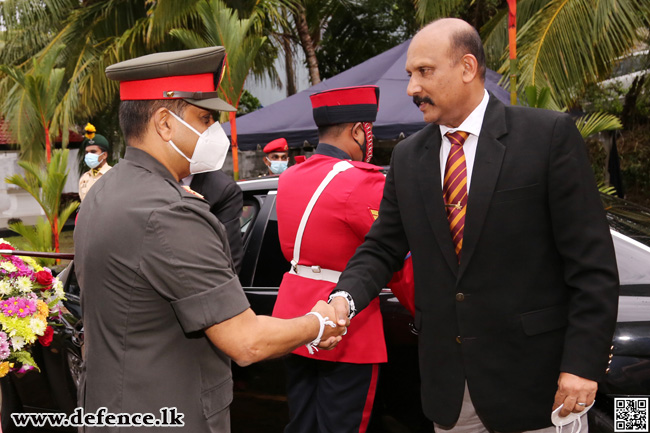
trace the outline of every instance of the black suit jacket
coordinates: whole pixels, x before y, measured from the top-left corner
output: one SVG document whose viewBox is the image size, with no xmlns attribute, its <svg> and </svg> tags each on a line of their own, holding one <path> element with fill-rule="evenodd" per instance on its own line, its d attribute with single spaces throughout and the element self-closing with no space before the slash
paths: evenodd
<svg viewBox="0 0 650 433">
<path fill-rule="evenodd" d="M 241 233 L 240 218 L 242 214 L 243 206 L 243 197 L 241 189 L 231 177 L 219 170 L 215 171 L 195 174 L 189 187 L 203 196 L 210 206 L 210 212 L 217 217 L 226 229 L 231 254 L 237 273 L 241 270 L 243 255 L 243 247 Z"/>
<path fill-rule="evenodd" d="M 343 274 L 336 289 L 350 292 L 358 309 L 365 307 L 399 268 L 407 251 L 412 251 L 415 283 L 416 325 L 418 329 L 423 408 L 426 415 L 440 425 L 450 425 L 457 422 L 466 380 L 474 405 L 487 426 L 502 432 L 540 429 L 551 425 L 550 416 L 559 373 L 563 371 L 597 381 L 606 369 L 617 312 L 618 278 L 612 242 L 582 138 L 568 115 L 550 111 L 518 107 L 506 107 L 491 95 L 479 139 L 469 193 L 461 263 L 456 258 L 443 202 L 439 157 L 441 138 L 438 125 L 430 125 L 397 145 L 394 151 L 377 220 Z"/>
</svg>

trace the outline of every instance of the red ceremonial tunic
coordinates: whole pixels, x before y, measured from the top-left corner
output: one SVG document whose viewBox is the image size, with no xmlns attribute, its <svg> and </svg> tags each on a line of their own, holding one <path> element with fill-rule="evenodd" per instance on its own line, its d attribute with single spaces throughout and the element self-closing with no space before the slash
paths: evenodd
<svg viewBox="0 0 650 433">
<path fill-rule="evenodd" d="M 385 179 L 378 166 L 362 162 L 349 161 L 354 167 L 338 174 L 326 187 L 316 203 L 304 229 L 299 264 L 342 272 L 357 248 L 363 241 L 377 215 L 383 191 Z M 302 163 L 289 168 L 280 176 L 277 197 L 277 211 L 280 244 L 285 258 L 289 261 L 293 260 L 294 245 L 300 221 L 309 201 L 322 181 L 340 159 L 316 154 Z M 381 363 L 387 360 L 382 318 L 379 307 L 379 298 L 375 298 L 370 305 L 353 318 L 346 334 L 335 349 L 329 351 L 321 350 L 310 355 L 304 345 L 292 352 L 302 356 L 322 360 L 353 363 Z M 286 272 L 283 278 L 272 316 L 283 318 L 292 318 L 309 312 L 318 300 L 326 300 L 335 286 L 332 282 L 315 280 Z"/>
</svg>

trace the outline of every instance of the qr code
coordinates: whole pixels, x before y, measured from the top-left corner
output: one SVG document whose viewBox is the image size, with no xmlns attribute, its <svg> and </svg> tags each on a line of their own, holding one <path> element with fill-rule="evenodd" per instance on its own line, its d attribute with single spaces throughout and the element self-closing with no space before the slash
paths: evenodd
<svg viewBox="0 0 650 433">
<path fill-rule="evenodd" d="M 614 406 L 614 432 L 648 432 L 648 398 L 615 398 Z"/>
</svg>

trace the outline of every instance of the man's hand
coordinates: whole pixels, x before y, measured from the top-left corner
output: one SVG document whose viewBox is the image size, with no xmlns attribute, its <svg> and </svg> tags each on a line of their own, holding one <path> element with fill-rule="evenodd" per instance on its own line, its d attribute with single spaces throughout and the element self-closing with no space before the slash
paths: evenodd
<svg viewBox="0 0 650 433">
<path fill-rule="evenodd" d="M 333 307 L 336 312 L 335 318 L 337 325 L 342 326 L 349 326 L 349 306 L 348 301 L 343 297 L 339 296 L 333 298 L 329 304 Z"/>
<path fill-rule="evenodd" d="M 559 377 L 558 384 L 558 389 L 556 393 L 553 407 L 553 411 L 563 403 L 563 407 L 560 411 L 559 415 L 563 417 L 572 412 L 579 413 L 594 402 L 595 397 L 598 386 L 597 382 L 568 373 L 562 372 Z"/>
<path fill-rule="evenodd" d="M 311 311 L 320 313 L 324 318 L 326 317 L 333 322 L 337 323 L 337 327 L 325 326 L 321 341 L 318 346 L 319 349 L 331 350 L 341 341 L 342 337 L 346 331 L 349 323 L 349 320 L 342 325 L 338 324 L 336 320 L 336 311 L 331 305 L 321 300 L 313 307 Z"/>
</svg>

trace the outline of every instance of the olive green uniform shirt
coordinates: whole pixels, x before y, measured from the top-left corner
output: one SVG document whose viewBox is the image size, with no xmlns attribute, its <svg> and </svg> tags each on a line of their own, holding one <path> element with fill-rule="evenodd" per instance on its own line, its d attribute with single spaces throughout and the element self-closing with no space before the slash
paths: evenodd
<svg viewBox="0 0 650 433">
<path fill-rule="evenodd" d="M 161 408 L 174 407 L 184 415 L 184 432 L 230 432 L 229 405 L 232 399 L 232 382 L 229 358 L 209 341 L 203 330 L 237 315 L 248 308 L 249 304 L 234 272 L 225 231 L 204 200 L 184 190 L 164 166 L 144 151 L 129 147 L 123 160 L 103 176 L 103 180 L 90 190 L 81 207 L 75 232 L 75 266 L 81 290 L 85 337 L 85 380 L 80 389 L 80 404 L 87 414 L 105 406 L 110 413 L 151 413 L 159 417 Z M 136 428 L 96 427 L 86 430 L 93 432 L 129 432 L 141 430 Z M 142 432 L 169 431 L 169 427 L 143 428 Z"/>
</svg>

